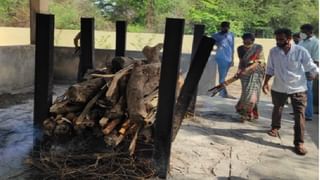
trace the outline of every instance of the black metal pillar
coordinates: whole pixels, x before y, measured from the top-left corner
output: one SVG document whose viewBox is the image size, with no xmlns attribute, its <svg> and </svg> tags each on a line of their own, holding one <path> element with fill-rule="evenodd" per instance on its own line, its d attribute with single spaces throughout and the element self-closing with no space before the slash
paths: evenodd
<svg viewBox="0 0 320 180">
<path fill-rule="evenodd" d="M 194 27 L 193 39 L 192 50 L 190 64 L 190 66 L 192 62 L 191 61 L 195 58 L 193 58 L 200 42 L 202 37 L 203 37 L 205 30 L 205 25 L 199 24 L 195 24 Z M 193 96 L 189 106 L 188 108 L 188 112 L 192 113 L 194 116 L 195 111 L 195 107 L 197 94 L 197 90 L 196 90 Z M 190 69 L 191 65 L 189 68 Z"/>
<path fill-rule="evenodd" d="M 207 62 L 214 44 L 215 42 L 213 39 L 205 36 L 204 35 L 201 39 L 200 43 L 194 56 L 192 61 L 187 75 L 179 96 L 177 100 L 177 103 L 175 109 L 175 122 L 173 128 L 173 137 L 171 138 L 175 139 L 175 137 L 182 122 L 184 116 L 192 99 L 197 88 L 197 86 Z"/>
<path fill-rule="evenodd" d="M 95 27 L 94 22 L 94 18 L 81 18 L 81 25 L 80 44 L 80 57 L 78 71 L 78 82 L 82 81 L 84 75 L 88 69 L 93 69 L 94 67 L 94 51 L 95 47 L 94 32 Z"/>
<path fill-rule="evenodd" d="M 157 176 L 161 178 L 166 178 L 167 175 L 170 157 L 171 143 L 172 129 L 172 125 L 174 113 L 174 107 L 176 99 L 176 86 L 179 70 L 179 65 L 181 53 L 183 37 L 184 29 L 184 19 L 179 19 L 167 18 L 166 21 L 163 53 L 160 78 L 158 107 L 156 116 L 155 127 L 155 149 L 153 157 L 155 164 L 157 168 Z"/>
<path fill-rule="evenodd" d="M 125 56 L 126 46 L 126 39 L 127 23 L 126 21 L 116 21 L 116 43 L 115 56 Z"/>
<path fill-rule="evenodd" d="M 49 109 L 52 104 L 53 74 L 53 67 L 54 35 L 54 15 L 46 14 L 36 14 L 36 33 L 35 56 L 35 77 L 34 81 L 35 86 L 34 93 L 34 125 L 36 129 L 40 129 L 44 120 L 48 117 L 49 113 Z"/>
</svg>

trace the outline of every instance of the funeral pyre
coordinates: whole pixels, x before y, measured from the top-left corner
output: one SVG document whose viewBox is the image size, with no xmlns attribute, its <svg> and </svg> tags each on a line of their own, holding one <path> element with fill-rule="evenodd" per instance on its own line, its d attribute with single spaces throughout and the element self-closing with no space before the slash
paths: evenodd
<svg viewBox="0 0 320 180">
<path fill-rule="evenodd" d="M 152 144 L 152 128 L 155 118 L 157 108 L 161 61 L 160 60 L 160 51 L 163 45 L 159 44 L 153 47 L 145 46 L 142 51 L 146 59 L 136 59 L 125 57 L 116 57 L 102 70 L 95 70 L 85 75 L 85 80 L 68 88 L 64 94 L 56 99 L 50 109 L 50 116 L 43 123 L 43 128 L 46 136 L 55 139 L 82 139 L 86 145 L 81 144 L 73 145 L 71 150 L 65 150 L 69 152 L 54 156 L 48 151 L 40 150 L 40 155 L 38 159 L 33 158 L 29 163 L 43 174 L 51 172 L 52 177 L 66 179 L 78 177 L 86 177 L 86 179 L 95 179 L 96 177 L 118 179 L 132 179 L 149 177 L 153 174 L 153 170 L 150 166 L 150 161 L 137 161 L 137 154 L 143 154 L 143 149 L 136 149 L 137 143 Z M 99 138 L 104 140 L 104 146 L 109 150 L 98 153 L 94 151 L 96 144 L 91 144 Z M 177 87 L 178 91 L 182 83 L 181 78 Z M 148 152 L 150 156 L 150 148 Z"/>
</svg>

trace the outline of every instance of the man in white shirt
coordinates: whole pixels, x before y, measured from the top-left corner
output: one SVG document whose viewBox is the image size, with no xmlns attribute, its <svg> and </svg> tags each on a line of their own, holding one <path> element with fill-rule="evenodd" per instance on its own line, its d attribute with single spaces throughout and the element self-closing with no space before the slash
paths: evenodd
<svg viewBox="0 0 320 180">
<path fill-rule="evenodd" d="M 299 45 L 307 49 L 307 50 L 311 56 L 315 64 L 319 65 L 319 42 L 317 38 L 313 35 L 313 26 L 310 24 L 305 24 L 300 27 L 301 32 L 300 33 L 301 40 L 299 43 Z M 311 121 L 313 116 L 314 110 L 313 106 L 314 104 L 318 105 L 314 103 L 314 99 L 316 103 L 318 99 L 318 82 L 317 80 L 311 81 L 313 80 L 308 80 L 307 83 L 307 89 L 308 87 L 307 94 L 307 105 L 305 114 L 306 118 L 307 121 Z"/>
<path fill-rule="evenodd" d="M 295 152 L 300 155 L 304 155 L 308 152 L 304 147 L 305 110 L 307 98 L 306 96 L 307 84 L 307 79 L 314 79 L 318 73 L 318 69 L 306 49 L 302 47 L 290 43 L 292 36 L 291 30 L 284 28 L 275 31 L 277 46 L 272 48 L 270 51 L 266 71 L 266 76 L 263 87 L 263 92 L 266 94 L 271 90 L 268 83 L 271 77 L 274 76 L 271 92 L 273 106 L 271 130 L 267 133 L 275 137 L 279 136 L 278 131 L 281 127 L 281 116 L 284 105 L 288 97 L 290 96 L 294 113 L 294 119 L 295 123 L 294 128 L 294 140 Z M 309 76 L 307 78 L 304 72 L 309 72 Z"/>
</svg>

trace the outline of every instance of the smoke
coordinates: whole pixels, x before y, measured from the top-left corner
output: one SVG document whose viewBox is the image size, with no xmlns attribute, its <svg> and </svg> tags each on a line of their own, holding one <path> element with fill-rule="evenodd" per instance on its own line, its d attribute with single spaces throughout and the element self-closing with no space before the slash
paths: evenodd
<svg viewBox="0 0 320 180">
<path fill-rule="evenodd" d="M 24 159 L 28 156 L 33 146 L 33 131 L 34 133 L 33 125 L 33 119 L 32 112 L 33 110 L 32 101 L 28 101 L 27 104 L 13 106 L 9 108 L 4 109 L 0 109 L 0 177 L 8 177 L 16 174 L 24 169 L 23 163 Z"/>
</svg>

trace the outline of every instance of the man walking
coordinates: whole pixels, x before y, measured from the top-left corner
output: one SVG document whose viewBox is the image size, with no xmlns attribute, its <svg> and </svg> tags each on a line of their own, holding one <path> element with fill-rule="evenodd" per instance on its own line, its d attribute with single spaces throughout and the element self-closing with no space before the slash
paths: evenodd
<svg viewBox="0 0 320 180">
<path fill-rule="evenodd" d="M 270 89 L 268 83 L 271 77 L 274 76 L 274 80 L 272 85 L 271 92 L 273 106 L 271 130 L 267 133 L 271 136 L 278 137 L 278 131 L 281 127 L 281 116 L 284 105 L 288 97 L 290 97 L 294 113 L 294 149 L 297 154 L 304 155 L 308 152 L 304 147 L 305 112 L 306 102 L 307 101 L 306 92 L 307 88 L 306 83 L 307 79 L 314 79 L 318 73 L 318 69 L 306 49 L 302 47 L 290 43 L 292 36 L 290 29 L 283 28 L 275 31 L 277 46 L 272 48 L 270 51 L 266 71 L 266 76 L 263 87 L 263 91 L 266 95 Z M 305 72 L 309 72 L 309 76 L 305 77 Z"/>
<path fill-rule="evenodd" d="M 299 44 L 301 46 L 307 49 L 307 50 L 310 54 L 315 64 L 319 65 L 319 42 L 317 38 L 313 35 L 313 26 L 310 24 L 305 24 L 300 27 L 301 32 L 300 33 L 301 40 Z M 307 105 L 305 113 L 306 119 L 307 121 L 311 121 L 313 116 L 314 111 L 313 104 L 314 106 L 314 99 L 317 103 L 318 99 L 318 82 L 317 80 L 311 81 L 313 80 L 308 80 L 307 83 L 307 89 L 308 87 L 307 94 Z M 317 104 L 315 103 L 316 104 L 316 108 L 318 108 Z"/>
<path fill-rule="evenodd" d="M 220 83 L 224 82 L 227 75 L 229 69 L 233 64 L 234 41 L 234 35 L 231 31 L 229 33 L 230 23 L 225 21 L 221 23 L 220 28 L 220 32 L 214 33 L 211 37 L 216 41 L 217 49 L 215 57 L 216 62 L 218 65 L 219 79 L 219 83 Z M 229 94 L 228 93 L 226 89 L 224 89 L 220 91 L 220 96 L 227 98 L 235 99 L 234 97 Z"/>
</svg>

